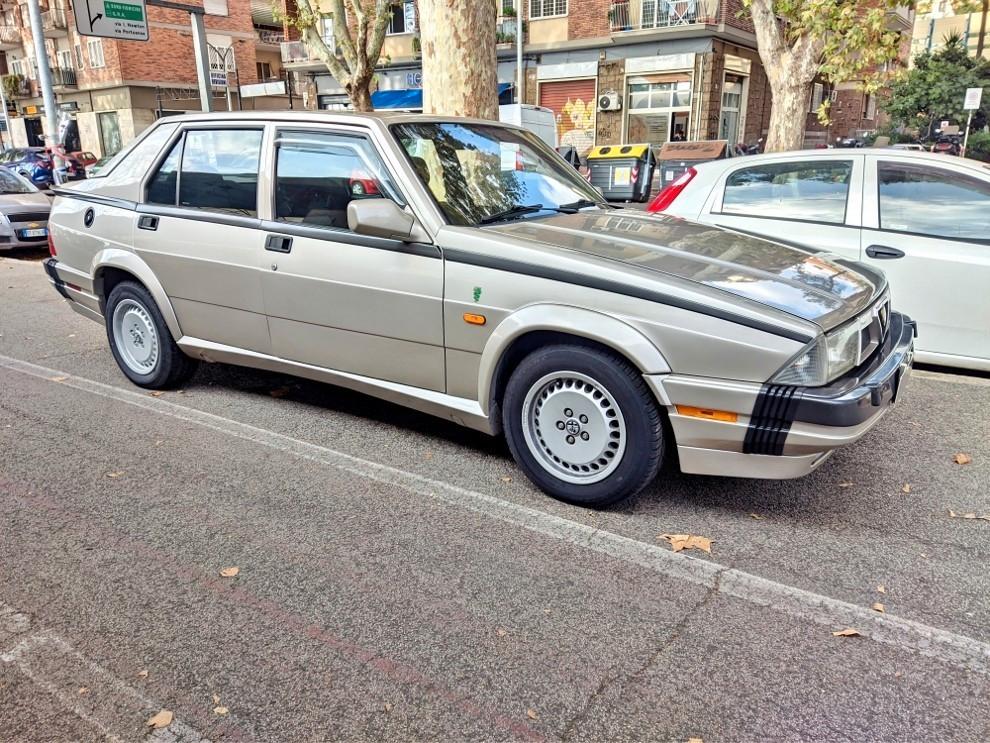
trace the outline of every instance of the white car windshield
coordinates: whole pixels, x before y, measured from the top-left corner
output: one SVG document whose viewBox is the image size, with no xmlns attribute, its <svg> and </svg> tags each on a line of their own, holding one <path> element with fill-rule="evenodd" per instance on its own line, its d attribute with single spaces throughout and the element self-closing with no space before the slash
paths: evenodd
<svg viewBox="0 0 990 743">
<path fill-rule="evenodd" d="M 531 133 L 495 125 L 454 122 L 425 122 L 393 125 L 392 132 L 404 149 L 418 175 L 451 223 L 460 225 L 477 224 L 545 215 L 561 211 L 569 212 L 603 203 L 602 196 L 569 165 Z"/>
</svg>

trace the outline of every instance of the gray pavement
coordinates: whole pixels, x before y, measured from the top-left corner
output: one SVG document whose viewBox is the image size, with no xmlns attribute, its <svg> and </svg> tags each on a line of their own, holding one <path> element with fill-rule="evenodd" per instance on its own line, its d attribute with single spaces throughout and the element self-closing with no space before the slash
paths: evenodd
<svg viewBox="0 0 990 743">
<path fill-rule="evenodd" d="M 990 739 L 990 520 L 950 518 L 948 512 L 990 514 L 990 378 L 926 371 L 912 375 L 900 405 L 867 438 L 803 480 L 773 483 L 667 474 L 649 491 L 621 509 L 596 513 L 545 498 L 517 471 L 502 442 L 354 393 L 293 378 L 224 366 L 203 366 L 184 390 L 153 396 L 130 385 L 114 365 L 101 327 L 74 314 L 49 287 L 36 257 L 0 258 L 0 741 L 440 740 L 721 741 L 982 741 Z M 693 533 L 714 539 L 712 553 L 671 554 L 662 533 Z M 173 713 L 173 722 L 156 731 L 145 722 L 162 708 Z M 861 631 L 860 637 L 833 637 L 847 626 Z M 967 452 L 973 463 L 955 465 L 954 453 Z"/>
</svg>

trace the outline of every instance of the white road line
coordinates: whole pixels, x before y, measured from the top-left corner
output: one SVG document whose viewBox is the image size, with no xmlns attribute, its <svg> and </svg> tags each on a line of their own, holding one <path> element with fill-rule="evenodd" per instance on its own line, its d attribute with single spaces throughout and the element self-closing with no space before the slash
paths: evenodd
<svg viewBox="0 0 990 743">
<path fill-rule="evenodd" d="M 0 355 L 0 367 L 142 408 L 230 435 L 421 495 L 435 498 L 462 508 L 668 576 L 835 630 L 852 627 L 875 641 L 918 653 L 966 669 L 990 675 L 990 644 L 955 633 L 807 591 L 627 537 L 401 469 L 382 464 L 133 391 L 111 386 L 20 360 Z"/>
<path fill-rule="evenodd" d="M 41 631 L 24 638 L 10 650 L 0 655 L 0 662 L 15 664 L 25 676 L 81 719 L 98 729 L 107 740 L 122 743 L 130 737 L 114 731 L 112 726 L 92 710 L 84 707 L 80 695 L 60 687 L 52 678 L 65 677 L 67 668 L 79 670 L 78 678 L 85 678 L 90 691 L 89 699 L 102 698 L 119 710 L 125 700 L 131 707 L 125 714 L 143 715 L 149 711 L 161 709 L 156 702 L 122 681 L 106 669 L 84 656 L 63 639 L 49 632 Z M 210 743 L 193 728 L 174 717 L 168 726 L 151 732 L 145 740 L 174 743 Z"/>
</svg>

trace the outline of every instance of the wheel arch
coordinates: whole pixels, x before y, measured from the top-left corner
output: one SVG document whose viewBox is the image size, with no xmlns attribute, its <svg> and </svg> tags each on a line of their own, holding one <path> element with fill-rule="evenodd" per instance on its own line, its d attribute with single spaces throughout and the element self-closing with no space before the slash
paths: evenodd
<svg viewBox="0 0 990 743">
<path fill-rule="evenodd" d="M 534 349 L 552 343 L 573 343 L 601 348 L 624 358 L 642 373 L 665 373 L 671 371 L 668 363 L 658 348 L 641 332 L 625 322 L 607 314 L 576 307 L 546 304 L 527 306 L 511 314 L 500 323 L 490 337 L 482 354 L 479 371 L 479 402 L 488 413 L 493 428 L 499 429 L 498 411 L 509 377 L 520 361 Z"/>
<path fill-rule="evenodd" d="M 94 292 L 99 299 L 101 312 L 105 315 L 107 299 L 114 286 L 122 281 L 133 280 L 143 285 L 153 297 L 172 335 L 176 340 L 182 337 L 180 325 L 171 303 L 163 287 L 152 270 L 140 257 L 129 251 L 113 248 L 100 251 L 93 259 L 91 274 L 94 278 Z"/>
</svg>

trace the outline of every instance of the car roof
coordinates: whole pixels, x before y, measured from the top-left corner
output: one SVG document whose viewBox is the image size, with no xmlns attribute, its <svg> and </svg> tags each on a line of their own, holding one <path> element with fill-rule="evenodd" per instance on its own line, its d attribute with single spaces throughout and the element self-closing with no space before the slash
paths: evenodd
<svg viewBox="0 0 990 743">
<path fill-rule="evenodd" d="M 983 162 L 955 156 L 916 150 L 898 149 L 891 147 L 809 149 L 741 156 L 699 164 L 703 167 L 718 163 L 722 168 L 736 167 L 743 163 L 754 166 L 766 162 L 843 159 L 858 155 L 870 157 L 889 157 L 917 162 L 921 164 L 932 165 L 938 164 L 957 169 L 961 168 L 977 171 L 987 176 L 990 166 Z"/>
<path fill-rule="evenodd" d="M 449 116 L 443 116 L 392 111 L 355 112 L 345 111 L 241 111 L 234 112 L 192 113 L 174 117 L 168 117 L 158 120 L 173 122 L 237 122 L 242 121 L 263 122 L 339 123 L 379 126 L 404 123 L 447 123 L 451 122 L 484 124 L 510 127 L 513 126 L 494 120 Z"/>
</svg>

